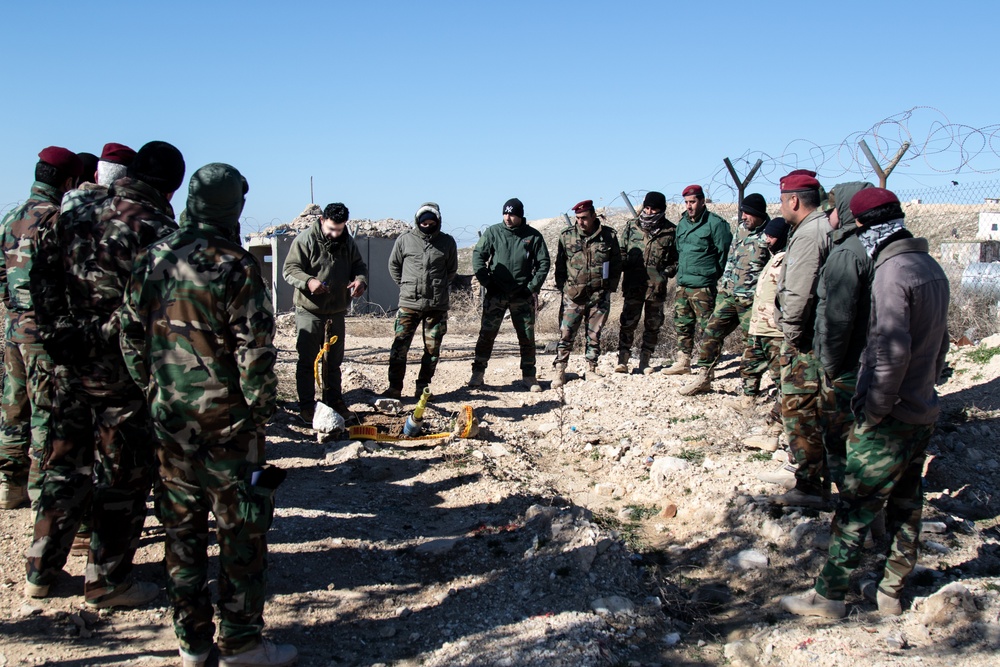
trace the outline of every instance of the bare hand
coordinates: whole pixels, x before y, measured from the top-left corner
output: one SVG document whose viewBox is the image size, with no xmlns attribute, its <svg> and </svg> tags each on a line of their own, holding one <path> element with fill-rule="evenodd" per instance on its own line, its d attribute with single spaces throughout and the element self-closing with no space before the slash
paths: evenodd
<svg viewBox="0 0 1000 667">
<path fill-rule="evenodd" d="M 311 294 L 316 295 L 329 293 L 329 287 L 324 283 L 315 278 L 310 278 L 307 283 L 307 286 Z"/>
<path fill-rule="evenodd" d="M 357 298 L 363 295 L 367 288 L 366 282 L 360 280 L 356 280 L 346 285 L 349 291 L 352 298 Z"/>
</svg>

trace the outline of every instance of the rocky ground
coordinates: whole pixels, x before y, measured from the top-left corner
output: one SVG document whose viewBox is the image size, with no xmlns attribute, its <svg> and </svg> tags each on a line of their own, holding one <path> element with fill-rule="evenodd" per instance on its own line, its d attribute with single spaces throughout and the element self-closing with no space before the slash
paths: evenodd
<svg viewBox="0 0 1000 667">
<path fill-rule="evenodd" d="M 745 414 L 736 408 L 736 359 L 726 356 L 711 394 L 684 399 L 675 393 L 686 378 L 613 374 L 613 355 L 602 358 L 600 375 L 584 379 L 582 358 L 574 354 L 573 379 L 562 391 L 550 390 L 549 354 L 539 354 L 543 393 L 519 389 L 516 344 L 511 335 L 501 336 L 483 389 L 467 389 L 475 330 L 455 326 L 447 336 L 425 423 L 429 431 L 451 431 L 465 404 L 472 407 L 480 430 L 475 438 L 393 442 L 336 440 L 323 443 L 297 419 L 293 393 L 294 333 L 286 316 L 279 335 L 282 406 L 268 428 L 270 460 L 288 470 L 270 537 L 270 575 L 266 633 L 300 648 L 300 665 L 686 665 L 690 664 L 889 665 L 917 661 L 925 665 L 993 665 L 1000 645 L 1000 529 L 997 518 L 1000 339 L 951 351 L 952 378 L 943 387 L 945 409 L 928 464 L 923 552 L 902 617 L 882 619 L 857 593 L 849 596 L 851 614 L 842 621 L 807 620 L 786 615 L 776 604 L 781 595 L 808 589 L 824 558 L 830 514 L 770 506 L 754 499 L 778 490 L 755 477 L 782 464 L 769 454 L 743 448 L 742 439 L 761 426 L 765 405 Z M 31 540 L 29 509 L 0 514 L 0 665 L 179 665 L 165 592 L 147 609 L 88 612 L 80 604 L 84 563 L 75 557 L 49 599 L 28 601 L 22 596 L 23 556 Z M 347 345 L 345 395 L 362 420 L 388 435 L 398 434 L 413 400 L 403 401 L 404 414 L 376 413 L 370 403 L 384 387 L 390 321 L 350 321 Z M 137 575 L 164 585 L 162 534 L 150 516 L 138 558 Z M 879 545 L 868 552 L 861 574 L 880 569 Z M 412 392 L 414 366 L 405 389 Z"/>
</svg>

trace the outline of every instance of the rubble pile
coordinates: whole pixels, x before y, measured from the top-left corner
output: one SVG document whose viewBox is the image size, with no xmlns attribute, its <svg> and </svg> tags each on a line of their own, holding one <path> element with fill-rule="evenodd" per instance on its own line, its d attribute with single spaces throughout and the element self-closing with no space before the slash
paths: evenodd
<svg viewBox="0 0 1000 667">
<path fill-rule="evenodd" d="M 380 219 L 382 220 L 358 219 L 352 219 L 348 221 L 348 227 L 352 236 L 363 236 L 377 238 L 395 238 L 411 228 L 409 223 L 393 218 Z M 295 235 L 308 228 L 322 217 L 322 208 L 315 204 L 310 204 L 296 217 L 288 223 L 266 227 L 260 232 L 248 235 L 248 238 L 265 238 L 278 235 L 287 234 Z"/>
</svg>

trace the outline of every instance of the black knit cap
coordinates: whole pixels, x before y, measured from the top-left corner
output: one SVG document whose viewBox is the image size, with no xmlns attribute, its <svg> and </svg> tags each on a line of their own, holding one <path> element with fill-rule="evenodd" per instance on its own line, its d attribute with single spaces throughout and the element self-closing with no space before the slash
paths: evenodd
<svg viewBox="0 0 1000 667">
<path fill-rule="evenodd" d="M 524 207 L 522 202 L 517 198 L 511 198 L 505 202 L 502 211 L 503 214 L 508 214 L 515 215 L 521 218 L 524 218 Z"/>
<path fill-rule="evenodd" d="M 97 164 L 99 160 L 97 155 L 87 152 L 81 152 L 77 154 L 83 164 L 83 169 L 80 180 L 81 183 L 85 182 L 90 183 L 94 183 L 94 176 L 97 170 Z"/>
<path fill-rule="evenodd" d="M 649 191 L 645 196 L 642 206 L 644 208 L 647 206 L 655 210 L 662 211 L 666 210 L 666 199 L 664 194 L 656 191 Z"/>
<path fill-rule="evenodd" d="M 765 220 L 769 217 L 767 213 L 766 202 L 763 196 L 758 193 L 751 193 L 744 198 L 740 206 L 740 211 Z"/>
<path fill-rule="evenodd" d="M 789 226 L 784 218 L 780 217 L 776 217 L 768 221 L 764 228 L 764 234 L 772 237 L 778 239 L 775 249 L 779 250 L 785 246 L 789 229 Z"/>
<path fill-rule="evenodd" d="M 130 168 L 131 175 L 164 193 L 176 192 L 182 184 L 185 170 L 185 165 L 181 152 L 171 144 L 161 141 L 153 141 L 144 145 L 138 152 Z"/>
</svg>

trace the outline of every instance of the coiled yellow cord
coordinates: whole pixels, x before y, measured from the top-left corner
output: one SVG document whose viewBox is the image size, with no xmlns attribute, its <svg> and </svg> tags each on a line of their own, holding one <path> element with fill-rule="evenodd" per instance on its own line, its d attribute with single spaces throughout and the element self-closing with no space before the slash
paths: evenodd
<svg viewBox="0 0 1000 667">
<path fill-rule="evenodd" d="M 322 381 L 319 371 L 319 365 L 324 355 L 328 352 L 331 347 L 337 343 L 338 339 L 338 335 L 333 335 L 322 347 L 316 357 L 314 363 L 314 379 L 316 383 L 321 390 L 324 389 Z"/>
</svg>

